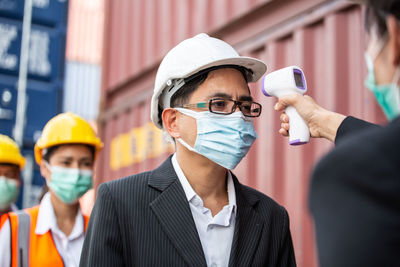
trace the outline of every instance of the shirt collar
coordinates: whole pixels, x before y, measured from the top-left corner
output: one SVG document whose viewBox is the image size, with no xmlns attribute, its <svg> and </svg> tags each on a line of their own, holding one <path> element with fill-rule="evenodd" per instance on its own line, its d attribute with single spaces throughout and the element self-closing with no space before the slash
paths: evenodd
<svg viewBox="0 0 400 267">
<path fill-rule="evenodd" d="M 231 172 L 229 170 L 228 172 L 227 183 L 227 187 L 228 197 L 229 205 L 233 207 L 233 212 L 236 213 L 236 196 L 235 189 Z"/>
<path fill-rule="evenodd" d="M 171 160 L 175 171 L 182 186 L 184 190 L 186 197 L 189 203 L 195 196 L 198 196 L 191 186 L 189 182 L 183 172 L 176 158 L 176 153 L 174 153 Z M 236 210 L 236 197 L 234 185 L 232 176 L 229 170 L 227 173 L 227 188 L 229 205 L 233 207 L 233 211 L 235 214 Z"/>
<path fill-rule="evenodd" d="M 19 209 L 13 202 L 10 206 L 10 211 L 14 212 L 19 210 Z"/>
<path fill-rule="evenodd" d="M 62 232 L 57 225 L 57 221 L 51 201 L 49 192 L 44 195 L 44 196 L 40 204 L 39 209 L 36 227 L 34 232 L 39 235 L 42 235 L 51 230 L 53 232 L 58 233 Z M 75 225 L 71 233 L 67 239 L 73 239 L 80 236 L 80 235 L 84 234 L 84 220 L 80 210 L 79 208 L 75 221 Z"/>
</svg>

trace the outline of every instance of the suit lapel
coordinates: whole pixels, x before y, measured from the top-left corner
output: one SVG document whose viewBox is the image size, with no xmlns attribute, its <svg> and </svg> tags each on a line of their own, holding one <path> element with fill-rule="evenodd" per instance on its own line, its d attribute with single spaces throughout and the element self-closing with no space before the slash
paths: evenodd
<svg viewBox="0 0 400 267">
<path fill-rule="evenodd" d="M 230 257 L 229 266 L 251 266 L 252 260 L 261 236 L 261 231 L 263 227 L 263 223 L 261 218 L 255 211 L 253 207 L 256 202 L 257 204 L 258 198 L 254 195 L 252 195 L 244 190 L 243 186 L 239 183 L 236 177 L 232 174 L 235 186 L 237 210 L 235 229 Z"/>
<path fill-rule="evenodd" d="M 161 194 L 150 204 L 150 208 L 152 209 L 164 230 L 179 253 L 189 266 L 206 266 L 205 258 L 197 231 L 188 202 L 185 195 L 184 191 L 174 170 L 171 162 L 171 158 L 169 158 L 158 169 L 154 170 L 149 181 L 149 186 L 153 187 L 161 191 Z"/>
</svg>

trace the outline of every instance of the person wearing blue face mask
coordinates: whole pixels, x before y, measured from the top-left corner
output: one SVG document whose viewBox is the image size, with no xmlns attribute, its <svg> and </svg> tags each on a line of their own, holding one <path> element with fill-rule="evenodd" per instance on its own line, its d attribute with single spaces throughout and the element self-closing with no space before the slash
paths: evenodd
<svg viewBox="0 0 400 267">
<path fill-rule="evenodd" d="M 92 187 L 92 175 L 95 156 L 103 145 L 89 124 L 82 118 L 72 113 L 68 112 L 57 115 L 48 122 L 43 129 L 41 136 L 37 142 L 34 149 L 36 162 L 39 164 L 41 173 L 46 182 L 48 192 L 42 198 L 40 205 L 17 212 L 10 212 L 7 223 L 11 226 L 0 232 L 0 266 L 78 266 L 86 228 L 89 218 L 81 213 L 78 200 L 87 191 Z"/>
<path fill-rule="evenodd" d="M 282 97 L 276 105 L 276 110 L 282 110 L 289 105 L 293 105 L 308 124 L 312 137 L 321 137 L 335 142 L 337 146 L 317 164 L 312 175 L 309 204 L 315 223 L 320 266 L 400 266 L 400 155 L 400 88 L 400 0 L 363 0 L 367 6 L 365 15 L 367 31 L 369 35 L 369 44 L 365 56 L 368 73 L 365 82 L 366 87 L 372 92 L 389 121 L 387 125 L 382 127 L 351 117 L 347 117 L 321 108 L 311 97 L 294 95 Z M 281 134 L 287 136 L 289 127 L 287 114 L 281 114 Z"/>
<path fill-rule="evenodd" d="M 253 122 L 261 113 L 262 106 L 253 100 L 247 83 L 257 81 L 266 70 L 265 64 L 259 60 L 240 56 L 229 44 L 205 34 L 199 34 L 180 43 L 164 57 L 157 72 L 151 109 L 151 119 L 156 126 L 164 131 L 166 136 L 175 144 L 176 152 L 155 170 L 116 180 L 100 185 L 83 248 L 80 266 L 277 266 L 296 266 L 289 226 L 289 219 L 286 210 L 264 194 L 241 184 L 232 171 L 246 155 L 257 136 Z"/>
</svg>

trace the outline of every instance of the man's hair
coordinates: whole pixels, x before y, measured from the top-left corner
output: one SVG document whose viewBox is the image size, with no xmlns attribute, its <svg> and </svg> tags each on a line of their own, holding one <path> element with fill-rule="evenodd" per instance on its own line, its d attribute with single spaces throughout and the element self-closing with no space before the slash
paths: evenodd
<svg viewBox="0 0 400 267">
<path fill-rule="evenodd" d="M 400 0 L 367 0 L 367 7 L 365 19 L 365 25 L 366 31 L 370 33 L 375 26 L 376 30 L 376 34 L 378 34 L 378 37 L 382 37 L 387 34 L 386 19 L 387 15 L 392 15 L 396 17 L 396 19 L 400 21 Z"/>
<path fill-rule="evenodd" d="M 170 104 L 171 107 L 175 107 L 183 105 L 188 103 L 190 97 L 196 90 L 207 78 L 209 73 L 214 70 L 224 68 L 234 68 L 240 71 L 247 83 L 247 74 L 248 70 L 243 67 L 234 65 L 223 65 L 209 68 L 201 71 L 193 75 L 185 80 L 185 84 L 171 97 Z M 159 109 L 158 118 L 162 125 L 162 117 L 163 107 L 159 104 Z"/>
</svg>

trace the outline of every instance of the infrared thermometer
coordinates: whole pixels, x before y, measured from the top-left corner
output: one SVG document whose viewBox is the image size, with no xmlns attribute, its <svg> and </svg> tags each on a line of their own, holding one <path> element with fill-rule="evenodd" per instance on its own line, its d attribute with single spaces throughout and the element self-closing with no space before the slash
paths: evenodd
<svg viewBox="0 0 400 267">
<path fill-rule="evenodd" d="M 265 96 L 274 96 L 279 98 L 286 95 L 293 94 L 299 94 L 303 95 L 307 90 L 306 80 L 303 71 L 298 66 L 292 66 L 277 70 L 264 76 L 262 83 L 262 91 Z M 289 130 L 289 141 L 290 145 L 301 145 L 309 142 L 310 135 L 309 128 L 293 106 L 287 106 L 285 111 L 289 118 L 290 129 Z"/>
</svg>

